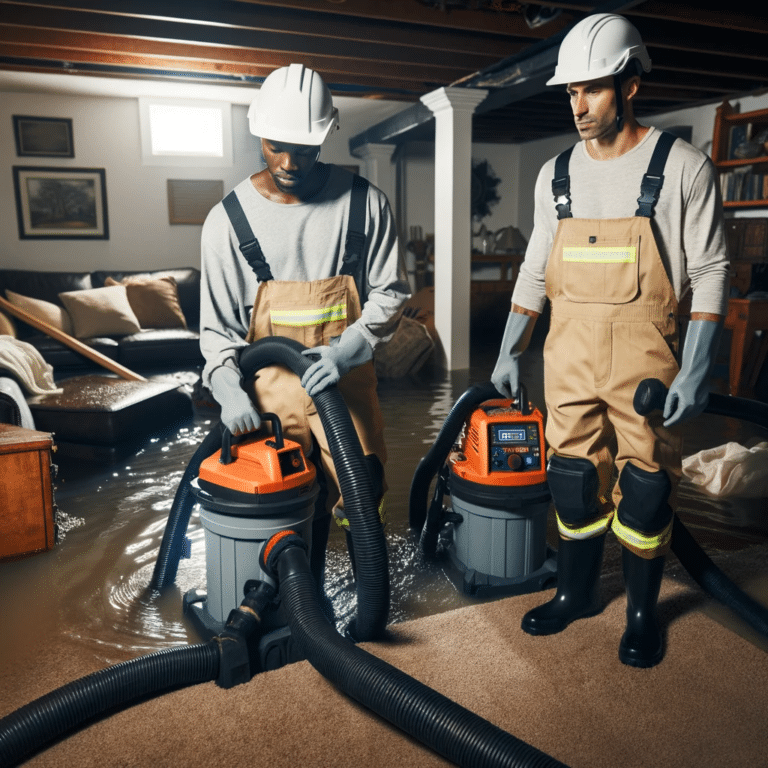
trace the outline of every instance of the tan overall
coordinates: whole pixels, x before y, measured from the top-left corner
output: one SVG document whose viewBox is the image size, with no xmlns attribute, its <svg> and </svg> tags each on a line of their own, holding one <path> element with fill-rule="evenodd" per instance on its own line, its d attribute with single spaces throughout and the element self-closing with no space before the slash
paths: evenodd
<svg viewBox="0 0 768 768">
<path fill-rule="evenodd" d="M 268 280 L 259 284 L 246 341 L 250 343 L 266 337 L 281 336 L 296 340 L 310 348 L 329 344 L 331 339 L 338 336 L 361 316 L 361 306 L 354 279 L 347 274 L 309 282 Z M 302 387 L 298 376 L 283 366 L 271 366 L 258 370 L 254 385 L 255 402 L 261 412 L 274 412 L 280 417 L 284 435 L 299 443 L 307 456 L 311 451 L 313 434 L 320 448 L 322 468 L 328 480 L 328 512 L 342 506 L 337 476 L 321 421 L 313 402 Z M 339 381 L 338 387 L 347 405 L 365 455 L 376 454 L 384 467 L 386 460 L 383 425 L 376 388 L 377 382 L 372 361 L 352 370 Z"/>
<path fill-rule="evenodd" d="M 674 489 L 681 473 L 681 442 L 663 427 L 660 413 L 645 418 L 635 413 L 633 399 L 638 383 L 645 378 L 659 378 L 668 388 L 677 374 L 677 300 L 661 260 L 648 217 L 639 217 L 605 220 L 561 218 L 546 271 L 546 292 L 552 307 L 551 327 L 544 347 L 545 397 L 548 413 L 546 435 L 551 451 L 564 457 L 585 458 L 595 464 L 600 482 L 600 517 L 577 527 L 566 527 L 558 517 L 560 536 L 576 539 L 601 535 L 610 525 L 623 545 L 645 558 L 661 555 L 669 548 L 671 525 L 650 535 L 624 526 L 615 513 L 622 495 L 616 482 L 610 495 L 611 484 L 628 460 L 645 471 L 667 470 Z"/>
</svg>

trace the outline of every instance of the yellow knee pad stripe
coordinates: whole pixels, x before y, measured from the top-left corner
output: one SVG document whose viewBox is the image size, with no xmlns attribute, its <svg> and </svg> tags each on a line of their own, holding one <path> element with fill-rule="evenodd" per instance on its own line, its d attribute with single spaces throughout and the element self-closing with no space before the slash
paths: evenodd
<svg viewBox="0 0 768 768">
<path fill-rule="evenodd" d="M 640 556 L 649 558 L 666 551 L 671 543 L 672 529 L 672 522 L 659 532 L 655 534 L 645 534 L 632 529 L 623 524 L 616 515 L 611 526 L 613 531 L 621 543 Z"/>
<path fill-rule="evenodd" d="M 563 538 L 581 540 L 592 538 L 602 534 L 606 532 L 610 526 L 615 514 L 615 509 L 606 514 L 583 525 L 573 526 L 568 525 L 563 522 L 557 513 L 556 516 L 559 533 Z"/>
</svg>

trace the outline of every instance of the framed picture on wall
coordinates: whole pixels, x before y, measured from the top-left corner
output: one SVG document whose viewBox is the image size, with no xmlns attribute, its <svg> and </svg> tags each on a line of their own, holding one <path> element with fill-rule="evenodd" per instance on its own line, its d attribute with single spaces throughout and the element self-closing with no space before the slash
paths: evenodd
<svg viewBox="0 0 768 768">
<path fill-rule="evenodd" d="M 30 167 L 13 166 L 13 170 L 19 232 L 19 237 L 24 239 L 109 239 L 105 174 L 105 169 Z"/>
<path fill-rule="evenodd" d="M 72 119 L 13 115 L 13 124 L 17 155 L 21 157 L 53 157 L 70 158 L 74 157 L 74 150 L 72 126 Z"/>
<path fill-rule="evenodd" d="M 189 180 L 167 179 L 169 218 L 169 224 L 203 224 L 212 207 L 223 199 L 223 180 Z"/>
</svg>

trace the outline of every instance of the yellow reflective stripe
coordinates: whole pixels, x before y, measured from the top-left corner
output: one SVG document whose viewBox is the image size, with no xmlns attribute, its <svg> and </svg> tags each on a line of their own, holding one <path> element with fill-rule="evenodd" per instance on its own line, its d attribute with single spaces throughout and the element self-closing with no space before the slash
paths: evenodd
<svg viewBox="0 0 768 768">
<path fill-rule="evenodd" d="M 317 325 L 336 320 L 342 320 L 347 319 L 346 302 L 327 307 L 296 310 L 286 310 L 270 309 L 270 316 L 272 324 L 285 326 L 298 327 Z"/>
<path fill-rule="evenodd" d="M 622 523 L 616 514 L 612 524 L 612 529 L 620 541 L 630 548 L 643 552 L 662 549 L 670 544 L 672 532 L 672 522 L 660 532 L 656 534 L 645 534 L 629 528 Z"/>
<path fill-rule="evenodd" d="M 556 518 L 559 532 L 562 538 L 583 540 L 594 537 L 606 532 L 610 526 L 615 510 L 608 512 L 604 517 L 594 520 L 587 524 L 582 526 L 567 526 L 561 519 L 557 513 Z"/>
<path fill-rule="evenodd" d="M 569 262 L 586 263 L 634 263 L 636 260 L 636 246 L 631 246 L 612 247 L 604 246 L 581 246 L 577 247 L 569 246 L 563 247 L 563 261 Z"/>
</svg>

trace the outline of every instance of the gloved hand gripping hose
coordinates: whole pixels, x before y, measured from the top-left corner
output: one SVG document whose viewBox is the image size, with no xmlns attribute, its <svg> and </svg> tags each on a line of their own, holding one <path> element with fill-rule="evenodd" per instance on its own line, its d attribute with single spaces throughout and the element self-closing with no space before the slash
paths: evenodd
<svg viewBox="0 0 768 768">
<path fill-rule="evenodd" d="M 292 637 L 312 665 L 342 691 L 455 764 L 469 768 L 565 768 L 564 764 L 503 730 L 342 637 L 328 621 L 319 606 L 303 542 L 297 534 L 286 531 L 277 534 L 265 545 L 262 556 L 262 568 L 277 578 L 281 600 L 290 624 Z"/>
<path fill-rule="evenodd" d="M 733 611 L 761 635 L 768 638 L 768 609 L 738 588 L 714 563 L 700 547 L 682 521 L 675 515 L 673 526 L 671 548 L 690 575 L 709 595 Z M 711 393 L 704 413 L 726 416 L 753 422 L 768 429 L 768 405 L 744 398 L 732 397 Z M 647 415 L 656 410 L 663 410 L 667 395 L 667 389 L 659 379 L 646 379 L 639 384 L 634 397 L 634 407 L 638 414 Z"/>
</svg>

